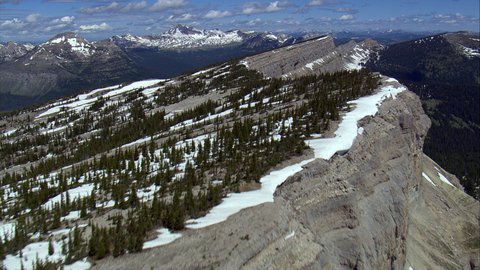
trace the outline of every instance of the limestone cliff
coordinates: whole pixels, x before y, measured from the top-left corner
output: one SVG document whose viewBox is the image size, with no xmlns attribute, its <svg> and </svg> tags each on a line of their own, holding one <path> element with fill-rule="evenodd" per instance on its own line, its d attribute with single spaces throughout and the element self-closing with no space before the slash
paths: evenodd
<svg viewBox="0 0 480 270">
<path fill-rule="evenodd" d="M 419 100 L 412 92 L 404 91 L 396 99 L 385 101 L 375 116 L 365 118 L 359 123 L 363 128 L 363 133 L 358 135 L 351 149 L 343 155 L 337 155 L 328 161 L 318 159 L 305 166 L 304 170 L 290 178 L 277 189 L 274 203 L 267 203 L 243 210 L 222 223 L 198 230 L 186 231 L 183 237 L 168 245 L 137 254 L 131 254 L 116 259 L 111 258 L 98 262 L 95 269 L 410 269 L 477 269 L 479 265 L 479 203 L 468 196 L 459 188 L 458 180 L 445 172 L 421 152 L 430 121 L 423 111 Z M 441 181 L 440 175 L 445 175 L 456 187 Z M 429 176 L 429 182 L 423 175 Z"/>
<path fill-rule="evenodd" d="M 346 69 L 359 69 L 369 58 L 371 54 L 381 47 L 377 42 L 369 39 L 358 43 L 351 41 L 345 44 L 338 46 L 335 45 L 334 40 L 331 36 L 325 36 L 314 39 L 290 46 L 280 48 L 256 55 L 245 58 L 243 62 L 247 67 L 260 71 L 266 76 L 271 77 L 300 76 L 310 74 L 316 74 L 328 72 L 333 72 Z"/>
</svg>

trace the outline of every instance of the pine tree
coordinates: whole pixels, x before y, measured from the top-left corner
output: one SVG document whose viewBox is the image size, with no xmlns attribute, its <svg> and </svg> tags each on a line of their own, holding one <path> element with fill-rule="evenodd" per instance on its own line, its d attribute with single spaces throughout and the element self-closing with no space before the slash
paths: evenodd
<svg viewBox="0 0 480 270">
<path fill-rule="evenodd" d="M 6 259 L 5 258 L 5 249 L 4 244 L 0 235 L 0 260 Z"/>
<path fill-rule="evenodd" d="M 130 194 L 128 201 L 128 203 L 131 207 L 135 207 L 138 203 L 139 199 L 138 200 L 136 185 L 134 184 L 132 184 Z"/>
<path fill-rule="evenodd" d="M 52 239 L 50 237 L 48 248 L 48 253 L 51 257 L 53 255 L 55 251 L 54 252 L 54 247 Z"/>
</svg>

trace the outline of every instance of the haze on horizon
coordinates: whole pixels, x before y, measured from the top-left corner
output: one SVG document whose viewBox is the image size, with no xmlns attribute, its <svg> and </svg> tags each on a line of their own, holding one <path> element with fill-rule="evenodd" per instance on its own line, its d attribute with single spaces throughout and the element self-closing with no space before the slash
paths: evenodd
<svg viewBox="0 0 480 270">
<path fill-rule="evenodd" d="M 223 30 L 237 29 L 279 32 L 320 32 L 343 31 L 384 31 L 390 29 L 416 32 L 479 31 L 479 0 L 364 0 L 356 1 L 322 0 L 252 1 L 246 0 L 224 1 L 220 2 L 211 0 L 118 0 L 114 1 L 96 0 L 0 0 L 0 42 L 13 41 L 43 41 L 60 32 L 73 31 L 93 40 L 106 38 L 113 35 L 130 33 L 135 35 L 158 34 L 163 32 L 173 25 L 180 23 L 206 29 L 217 28 Z"/>
</svg>

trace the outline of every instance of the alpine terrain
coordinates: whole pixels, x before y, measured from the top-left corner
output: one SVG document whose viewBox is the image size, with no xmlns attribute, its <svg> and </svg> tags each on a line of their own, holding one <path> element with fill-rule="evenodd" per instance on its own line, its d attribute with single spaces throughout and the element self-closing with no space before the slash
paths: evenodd
<svg viewBox="0 0 480 270">
<path fill-rule="evenodd" d="M 99 85 L 102 73 L 118 83 L 13 113 L 3 114 L 0 119 L 0 268 L 17 269 L 478 269 L 480 265 L 480 203 L 465 192 L 458 178 L 448 172 L 422 151 L 432 122 L 425 113 L 419 98 L 397 79 L 362 68 L 370 61 L 380 61 L 393 46 L 385 48 L 373 40 L 351 41 L 337 46 L 331 36 L 322 36 L 300 42 L 242 32 L 199 31 L 191 28 L 178 28 L 159 36 L 140 37 L 126 36 L 91 43 L 74 34 L 62 34 L 36 47 L 17 59 L 1 64 L 14 66 L 15 76 L 26 76 L 22 81 L 1 78 L 21 94 L 21 82 L 34 81 L 39 85 L 62 81 L 52 79 L 58 74 L 70 78 L 68 88 L 74 91 L 75 83 L 85 79 Z M 168 79 L 151 79 L 127 82 L 124 74 L 136 75 L 136 50 L 189 51 L 197 46 L 239 46 L 272 50 L 225 62 Z M 275 43 L 271 47 L 256 42 L 266 38 Z M 47 88 L 38 88 L 39 95 L 48 94 Z M 89 70 L 100 77 L 83 76 Z M 102 65 L 117 60 L 117 65 Z M 45 64 L 52 72 L 45 74 Z"/>
<path fill-rule="evenodd" d="M 80 93 L 84 91 L 120 83 L 152 78 L 168 78 L 209 65 L 295 43 L 301 40 L 282 34 L 235 31 L 223 32 L 219 30 L 198 30 L 188 26 L 176 25 L 162 35 L 141 37 L 132 35 L 116 36 L 106 40 L 91 42 L 75 33 L 69 32 L 59 34 L 47 41 L 38 45 L 9 43 L 0 46 L 0 111 L 12 110 L 47 101 Z"/>
</svg>

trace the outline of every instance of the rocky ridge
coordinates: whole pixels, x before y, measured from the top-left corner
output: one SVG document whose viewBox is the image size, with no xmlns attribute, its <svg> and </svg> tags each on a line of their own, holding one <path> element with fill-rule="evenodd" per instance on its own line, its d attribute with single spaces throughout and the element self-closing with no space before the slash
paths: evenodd
<svg viewBox="0 0 480 270">
<path fill-rule="evenodd" d="M 328 160 L 316 159 L 277 189 L 274 203 L 267 203 L 243 210 L 223 223 L 198 230 L 185 232 L 183 237 L 167 246 L 115 259 L 111 258 L 99 262 L 93 269 L 148 269 L 160 265 L 165 269 L 292 269 L 409 269 L 423 269 L 431 266 L 437 269 L 452 269 L 478 267 L 478 245 L 474 243 L 478 236 L 479 203 L 464 193 L 455 178 L 440 169 L 437 176 L 430 171 L 437 165 L 422 153 L 423 142 L 430 123 L 420 106 L 419 100 L 412 92 L 402 92 L 396 99 L 384 101 L 377 115 L 363 119 L 359 124 L 363 129 L 348 152 Z M 439 173 L 446 174 L 455 187 L 440 181 Z M 434 185 L 430 183 L 422 175 L 422 171 L 429 174 Z"/>
<path fill-rule="evenodd" d="M 299 76 L 309 74 L 315 74 L 328 72 L 332 72 L 344 69 L 360 69 L 363 64 L 367 62 L 371 54 L 382 47 L 378 43 L 372 40 L 366 40 L 359 43 L 352 41 L 339 46 L 335 45 L 333 37 L 329 36 L 323 36 L 308 40 L 294 46 L 288 46 L 246 58 L 243 62 L 249 68 L 261 71 L 265 75 L 269 77 L 278 77 Z"/>
</svg>

